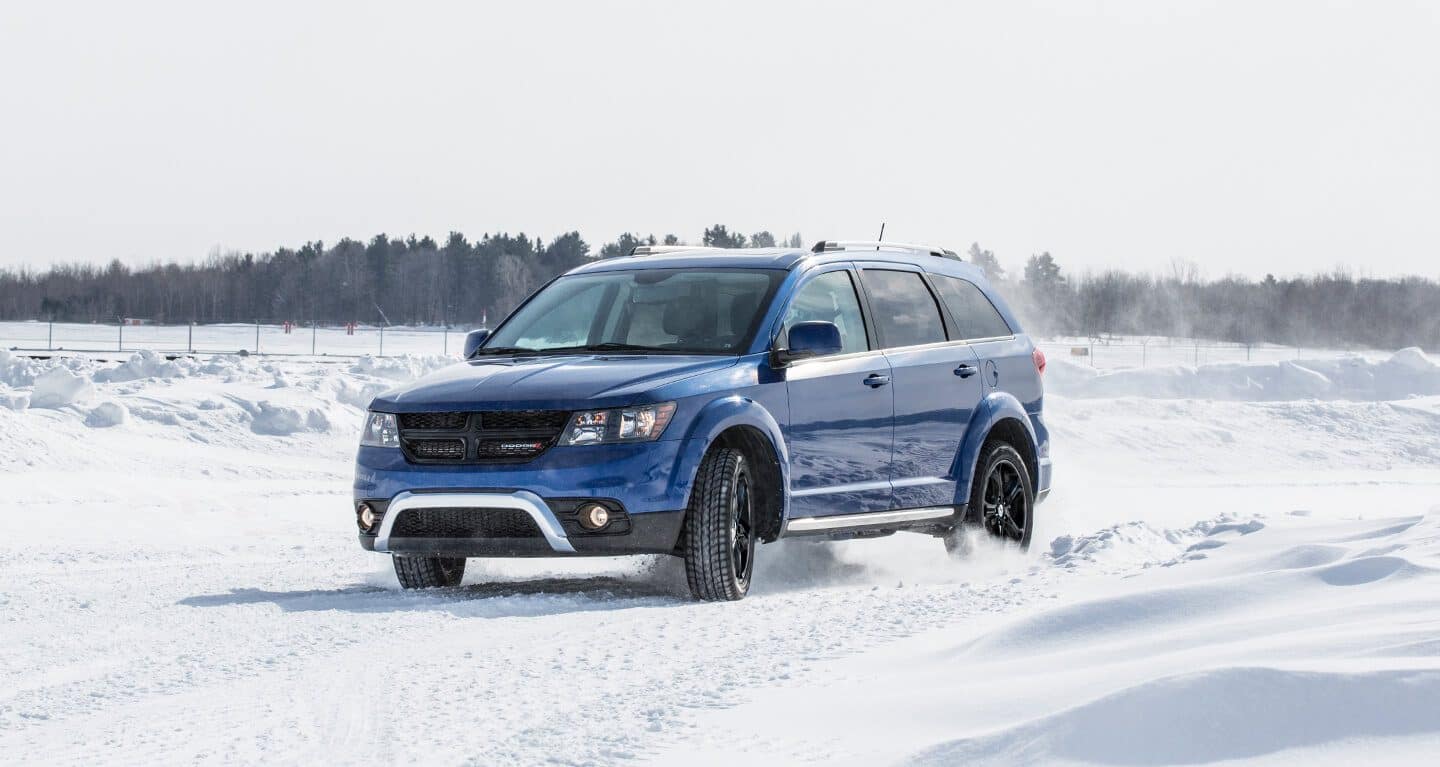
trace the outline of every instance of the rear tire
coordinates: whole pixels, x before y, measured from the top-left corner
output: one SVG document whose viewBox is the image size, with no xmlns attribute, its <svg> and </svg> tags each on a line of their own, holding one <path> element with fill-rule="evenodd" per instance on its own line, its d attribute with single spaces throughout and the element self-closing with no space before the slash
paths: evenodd
<svg viewBox="0 0 1440 767">
<path fill-rule="evenodd" d="M 1023 551 L 1028 549 L 1033 535 L 1034 494 L 1029 473 L 1023 458 L 1015 448 L 1006 442 L 991 441 L 983 447 L 971 485 L 967 517 L 958 523 L 944 538 L 947 551 L 955 558 L 966 558 L 973 548 L 967 535 L 978 531 L 981 538 L 1015 546 Z"/>
<path fill-rule="evenodd" d="M 704 601 L 736 601 L 747 595 L 753 569 L 756 540 L 756 489 L 743 453 L 735 448 L 720 448 L 711 451 L 704 459 L 697 473 L 686 518 L 682 545 L 689 588 L 694 598 Z"/>
<path fill-rule="evenodd" d="M 464 558 L 391 555 L 396 574 L 403 589 L 415 589 L 449 587 L 458 586 L 463 578 L 466 562 Z"/>
</svg>

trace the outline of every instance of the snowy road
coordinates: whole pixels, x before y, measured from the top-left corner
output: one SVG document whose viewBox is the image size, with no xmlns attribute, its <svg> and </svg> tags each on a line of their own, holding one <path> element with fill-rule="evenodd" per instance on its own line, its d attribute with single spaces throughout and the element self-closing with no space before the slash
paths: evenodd
<svg viewBox="0 0 1440 767">
<path fill-rule="evenodd" d="M 762 548 L 753 596 L 739 604 L 703 605 L 686 601 L 678 563 L 667 559 L 475 562 L 458 591 L 402 595 L 385 560 L 356 546 L 347 495 L 359 407 L 375 390 L 438 363 L 424 360 L 363 361 L 352 367 L 228 359 L 166 363 L 151 357 L 121 368 L 73 360 L 74 382 L 25 361 L 0 359 L 0 480 L 10 505 L 0 559 L 0 760 L 29 763 L 162 762 L 584 764 L 723 761 L 923 764 L 1059 762 L 1102 764 L 1413 761 L 1440 750 L 1440 403 L 1440 373 L 1421 358 L 1367 371 L 1428 397 L 1359 397 L 1361 370 L 1306 369 L 1333 385 L 1273 365 L 1242 369 L 1245 383 L 1176 397 L 1176 380 L 1055 379 L 1077 396 L 1050 398 L 1058 480 L 1028 555 L 993 550 L 956 565 L 936 540 L 913 535 L 846 544 L 780 544 Z M 1240 375 L 1208 369 L 1205 381 Z"/>
</svg>

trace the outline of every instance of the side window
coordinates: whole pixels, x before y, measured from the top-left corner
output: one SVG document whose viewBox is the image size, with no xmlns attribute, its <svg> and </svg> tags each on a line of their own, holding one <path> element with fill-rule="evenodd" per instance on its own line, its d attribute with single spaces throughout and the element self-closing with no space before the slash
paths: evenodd
<svg viewBox="0 0 1440 767">
<path fill-rule="evenodd" d="M 941 275 L 931 275 L 958 326 L 959 338 L 966 339 L 992 338 L 1013 335 L 1012 330 L 982 291 L 974 284 L 964 279 Z"/>
<path fill-rule="evenodd" d="M 782 326 L 782 339 L 788 337 L 790 327 L 797 323 L 809 321 L 825 321 L 834 323 L 839 329 L 842 345 L 841 354 L 867 351 L 869 347 L 858 298 L 849 273 L 843 270 L 825 273 L 805 283 L 796 294 L 787 311 Z"/>
<path fill-rule="evenodd" d="M 892 270 L 865 269 L 862 275 L 882 344 L 889 348 L 947 341 L 940 310 L 933 296 L 918 273 Z"/>
</svg>

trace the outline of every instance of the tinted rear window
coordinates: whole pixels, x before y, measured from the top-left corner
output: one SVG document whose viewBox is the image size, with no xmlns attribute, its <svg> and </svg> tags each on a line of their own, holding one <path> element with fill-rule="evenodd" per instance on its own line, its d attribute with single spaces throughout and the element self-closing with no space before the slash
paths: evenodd
<svg viewBox="0 0 1440 767">
<path fill-rule="evenodd" d="M 980 288 L 967 280 L 943 275 L 932 275 L 932 281 L 940 292 L 956 323 L 959 339 L 974 339 L 1000 337 L 1012 335 L 1013 331 Z"/>
<path fill-rule="evenodd" d="M 947 340 L 940 312 L 933 296 L 918 273 L 901 271 L 865 269 L 862 278 L 882 343 L 887 348 L 942 342 Z"/>
</svg>

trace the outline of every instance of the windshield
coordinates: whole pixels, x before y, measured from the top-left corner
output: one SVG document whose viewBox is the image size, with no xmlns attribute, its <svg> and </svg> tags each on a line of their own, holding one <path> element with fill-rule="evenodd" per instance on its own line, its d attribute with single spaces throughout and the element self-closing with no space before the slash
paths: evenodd
<svg viewBox="0 0 1440 767">
<path fill-rule="evenodd" d="M 556 280 L 525 304 L 489 338 L 479 354 L 519 351 L 589 350 L 604 351 L 648 351 L 668 353 L 741 354 L 784 271 L 748 269 L 643 269 L 567 276 Z"/>
</svg>

